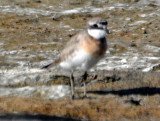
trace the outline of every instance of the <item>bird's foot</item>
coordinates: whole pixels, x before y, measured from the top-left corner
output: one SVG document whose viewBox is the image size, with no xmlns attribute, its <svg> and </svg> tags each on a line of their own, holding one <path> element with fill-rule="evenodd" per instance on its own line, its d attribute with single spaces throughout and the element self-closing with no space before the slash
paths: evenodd
<svg viewBox="0 0 160 121">
<path fill-rule="evenodd" d="M 89 96 L 85 95 L 81 98 L 83 99 L 87 99 L 88 97 Z"/>
<path fill-rule="evenodd" d="M 73 94 L 71 97 L 71 100 L 74 100 L 75 98 L 75 96 Z"/>
</svg>

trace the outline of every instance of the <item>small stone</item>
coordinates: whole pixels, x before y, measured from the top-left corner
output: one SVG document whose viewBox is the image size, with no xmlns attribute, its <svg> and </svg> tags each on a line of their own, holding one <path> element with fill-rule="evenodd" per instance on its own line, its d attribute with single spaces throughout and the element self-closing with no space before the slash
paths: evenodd
<svg viewBox="0 0 160 121">
<path fill-rule="evenodd" d="M 148 34 L 146 30 L 145 29 L 143 34 Z"/>
<path fill-rule="evenodd" d="M 130 43 L 132 44 L 129 46 L 133 47 L 137 47 L 138 46 L 134 43 Z"/>
<path fill-rule="evenodd" d="M 38 3 L 39 3 L 43 2 L 40 0 L 35 1 Z"/>
<path fill-rule="evenodd" d="M 155 66 L 154 66 L 152 70 L 155 71 L 159 71 L 160 69 L 160 64 L 159 64 Z"/>
</svg>

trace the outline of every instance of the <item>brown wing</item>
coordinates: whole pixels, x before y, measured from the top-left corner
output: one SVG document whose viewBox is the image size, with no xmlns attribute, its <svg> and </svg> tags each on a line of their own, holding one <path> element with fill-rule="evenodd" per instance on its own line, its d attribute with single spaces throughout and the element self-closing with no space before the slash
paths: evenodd
<svg viewBox="0 0 160 121">
<path fill-rule="evenodd" d="M 67 42 L 64 48 L 57 59 L 58 61 L 62 61 L 66 59 L 67 57 L 72 55 L 75 50 L 78 49 L 79 41 L 80 43 L 80 38 L 81 34 L 85 33 L 83 31 L 79 33 L 74 36 L 70 39 L 71 40 Z"/>
<path fill-rule="evenodd" d="M 58 57 L 54 62 L 43 67 L 41 68 L 43 69 L 47 68 L 47 69 L 52 67 L 53 66 L 57 65 L 58 64 L 62 61 L 64 61 L 67 57 L 72 55 L 75 50 L 78 49 L 78 45 L 80 41 L 80 35 L 85 33 L 84 32 L 84 31 L 81 32 L 73 36 L 70 40 L 71 41 L 68 41 L 64 47 L 64 48 L 61 52 Z"/>
</svg>

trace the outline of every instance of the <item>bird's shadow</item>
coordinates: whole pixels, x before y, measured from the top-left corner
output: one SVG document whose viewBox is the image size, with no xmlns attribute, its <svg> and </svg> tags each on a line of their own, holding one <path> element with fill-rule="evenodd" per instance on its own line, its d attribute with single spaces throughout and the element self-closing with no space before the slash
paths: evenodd
<svg viewBox="0 0 160 121">
<path fill-rule="evenodd" d="M 22 114 L 8 113 L 3 113 L 5 114 L 0 114 L 0 120 L 11 121 L 9 120 L 16 121 L 31 121 L 29 120 L 34 121 L 81 121 L 77 119 L 68 118 L 66 117 L 61 117 L 48 115 L 36 114 L 38 115 L 26 114 Z"/>
<path fill-rule="evenodd" d="M 97 94 L 102 95 L 112 94 L 121 96 L 130 95 L 142 95 L 146 96 L 147 95 L 151 95 L 160 94 L 160 88 L 154 87 L 142 87 L 138 88 L 126 89 L 116 90 L 106 91 L 102 90 L 98 91 L 88 91 L 87 93 Z"/>
</svg>

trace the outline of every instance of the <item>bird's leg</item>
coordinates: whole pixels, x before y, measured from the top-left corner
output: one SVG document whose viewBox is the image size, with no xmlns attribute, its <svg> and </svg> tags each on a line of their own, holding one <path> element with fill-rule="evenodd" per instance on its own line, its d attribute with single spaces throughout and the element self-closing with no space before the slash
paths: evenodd
<svg viewBox="0 0 160 121">
<path fill-rule="evenodd" d="M 87 97 L 86 90 L 86 85 L 85 81 L 86 81 L 88 75 L 86 71 L 83 76 L 83 80 L 84 92 L 84 98 Z"/>
<path fill-rule="evenodd" d="M 71 90 L 71 98 L 73 101 L 74 97 L 74 79 L 73 72 L 72 70 L 70 77 Z"/>
</svg>

